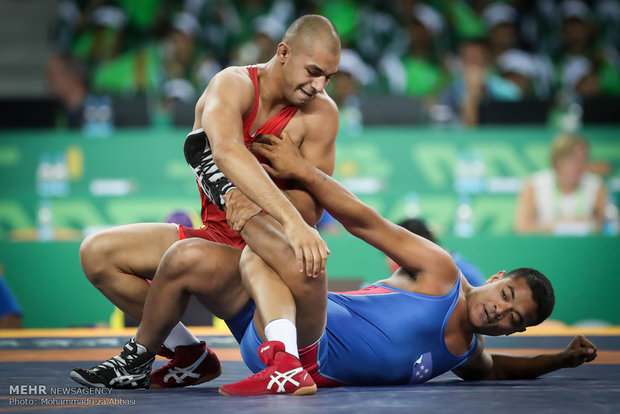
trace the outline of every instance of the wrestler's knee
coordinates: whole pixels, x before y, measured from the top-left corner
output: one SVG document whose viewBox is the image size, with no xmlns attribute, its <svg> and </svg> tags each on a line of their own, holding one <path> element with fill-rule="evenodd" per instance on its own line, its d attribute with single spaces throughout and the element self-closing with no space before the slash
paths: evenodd
<svg viewBox="0 0 620 414">
<path fill-rule="evenodd" d="M 252 271 L 257 265 L 261 264 L 262 260 L 259 256 L 254 253 L 249 246 L 245 246 L 242 252 L 239 263 L 239 268 L 244 282 L 250 282 L 258 274 Z"/>
<path fill-rule="evenodd" d="M 103 232 L 90 235 L 85 238 L 81 244 L 79 251 L 80 263 L 84 273 L 88 280 L 96 287 L 102 285 L 110 274 L 110 271 L 114 265 L 112 261 L 114 254 L 115 244 L 108 233 Z"/>
<path fill-rule="evenodd" d="M 325 272 L 316 277 L 307 277 L 305 273 L 299 271 L 295 257 L 290 258 L 284 256 L 272 267 L 291 291 L 296 298 L 302 298 L 313 297 L 318 294 L 324 294 L 327 290 L 327 277 Z M 260 268 L 263 264 L 263 259 L 251 250 L 248 245 L 243 250 L 239 264 L 242 276 L 244 282 L 251 284 L 253 279 L 262 277 L 262 273 L 254 270 Z"/>
<path fill-rule="evenodd" d="M 304 301 L 309 299 L 313 301 L 315 297 L 320 298 L 327 294 L 327 281 L 326 276 L 322 275 L 315 278 L 307 277 L 304 273 L 300 273 L 296 280 L 286 281 L 296 301 Z"/>
<path fill-rule="evenodd" d="M 191 238 L 178 241 L 171 246 L 166 252 L 161 260 L 157 274 L 157 277 L 169 281 L 185 279 L 199 278 L 204 281 L 208 280 L 213 277 L 216 270 L 217 260 L 210 248 L 210 243 L 198 238 Z"/>
</svg>

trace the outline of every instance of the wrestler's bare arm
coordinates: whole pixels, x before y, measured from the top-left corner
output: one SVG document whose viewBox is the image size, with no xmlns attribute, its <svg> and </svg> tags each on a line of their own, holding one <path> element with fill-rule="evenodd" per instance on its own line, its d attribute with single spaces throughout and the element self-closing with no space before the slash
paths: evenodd
<svg viewBox="0 0 620 414">
<path fill-rule="evenodd" d="M 466 380 L 498 380 L 521 379 L 532 379 L 544 374 L 563 368 L 576 367 L 586 362 L 592 361 L 597 355 L 597 347 L 584 337 L 578 334 L 571 342 L 566 349 L 558 353 L 554 353 L 534 355 L 512 355 L 487 353 L 483 351 L 484 345 L 484 338 L 479 335 L 477 351 L 461 366 L 453 370 L 456 375 Z"/>
<path fill-rule="evenodd" d="M 248 197 L 284 225 L 296 220 L 301 219 L 298 213 L 277 188 L 254 157 L 247 150 L 244 143 L 243 124 L 243 115 L 251 105 L 248 105 L 249 92 L 254 92 L 251 80 L 242 74 L 234 67 L 219 73 L 210 83 L 205 93 L 205 104 L 202 116 L 202 125 L 209 139 L 213 152 L 215 162 L 225 175 Z"/>
<path fill-rule="evenodd" d="M 245 147 L 243 132 L 243 116 L 251 106 L 253 95 L 253 87 L 250 79 L 242 73 L 239 68 L 228 68 L 213 78 L 204 94 L 204 108 L 202 114 L 201 123 L 208 137 L 213 151 L 214 161 L 226 176 L 249 198 L 277 220 L 284 226 L 287 237 L 295 251 L 300 269 L 305 267 L 308 274 L 317 274 L 322 268 L 327 256 L 327 246 L 315 230 L 307 226 L 300 214 L 269 178 L 258 162 Z"/>
<path fill-rule="evenodd" d="M 303 159 L 294 144 L 285 135 L 282 139 L 272 136 L 265 136 L 266 143 L 252 143 L 251 150 L 269 159 L 271 165 L 263 166 L 271 175 L 278 178 L 290 178 L 298 180 L 335 219 L 342 223 L 350 233 L 384 252 L 404 268 L 412 272 L 431 271 L 436 278 L 454 283 L 454 278 L 458 273 L 449 253 L 432 243 L 383 218 L 377 211 L 363 203 L 353 194 L 335 180 L 313 166 Z"/>
<path fill-rule="evenodd" d="M 302 155 L 308 162 L 327 174 L 332 176 L 335 165 L 335 144 L 338 128 L 338 110 L 336 104 L 325 93 L 324 96 L 319 96 L 306 108 L 300 109 L 298 113 L 300 117 L 304 133 L 300 140 L 300 151 Z M 291 181 L 288 187 L 283 191 L 285 195 L 300 213 L 306 222 L 313 227 L 321 217 L 323 209 L 308 191 Z M 249 200 L 242 200 L 243 196 L 238 190 L 232 190 L 224 197 L 227 205 L 227 218 L 232 229 L 236 231 L 241 231 L 246 222 L 254 215 L 258 213 L 260 209 L 253 208 Z M 284 131 L 282 135 L 289 135 Z M 256 140 L 260 142 L 260 136 Z M 245 211 L 237 211 L 241 208 Z"/>
<path fill-rule="evenodd" d="M 313 102 L 308 114 L 304 114 L 303 122 L 305 126 L 306 134 L 300 146 L 300 153 L 306 161 L 329 176 L 333 174 L 335 166 L 335 145 L 338 128 L 338 109 L 335 103 L 325 93 L 325 96 L 317 96 Z M 321 216 L 323 208 L 305 188 L 301 187 L 296 189 L 286 191 L 286 195 L 299 210 L 302 215 L 310 225 L 316 224 Z M 282 135 L 288 135 L 285 131 Z"/>
</svg>

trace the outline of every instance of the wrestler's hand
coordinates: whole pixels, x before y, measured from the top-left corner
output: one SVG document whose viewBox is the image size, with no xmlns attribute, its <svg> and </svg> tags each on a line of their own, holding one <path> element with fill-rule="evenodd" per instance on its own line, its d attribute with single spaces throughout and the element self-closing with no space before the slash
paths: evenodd
<svg viewBox="0 0 620 414">
<path fill-rule="evenodd" d="M 263 210 L 248 198 L 239 190 L 235 188 L 224 195 L 224 199 L 226 206 L 226 217 L 229 225 L 233 231 L 240 232 L 243 228 L 249 219 L 258 214 Z"/>
<path fill-rule="evenodd" d="M 268 174 L 274 178 L 283 179 L 294 179 L 300 177 L 308 167 L 309 163 L 303 157 L 299 149 L 291 139 L 287 133 L 283 132 L 280 138 L 274 135 L 264 134 L 260 136 L 250 145 L 249 149 L 254 153 L 262 156 L 268 160 L 270 164 L 261 164 Z"/>
<path fill-rule="evenodd" d="M 566 349 L 561 354 L 564 367 L 577 367 L 585 362 L 589 362 L 593 360 L 597 357 L 597 347 L 582 335 L 577 335 L 570 343 Z"/>
<path fill-rule="evenodd" d="M 316 277 L 321 273 L 325 272 L 327 257 L 330 252 L 326 244 L 320 236 L 317 230 L 309 226 L 302 220 L 298 221 L 300 222 L 293 225 L 284 226 L 285 233 L 293 250 L 294 250 L 300 272 L 304 271 L 308 277 Z"/>
</svg>

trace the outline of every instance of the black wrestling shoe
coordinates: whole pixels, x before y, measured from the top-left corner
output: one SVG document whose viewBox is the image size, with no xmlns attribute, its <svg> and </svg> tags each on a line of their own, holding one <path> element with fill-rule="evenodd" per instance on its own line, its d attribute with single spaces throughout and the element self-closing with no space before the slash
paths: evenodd
<svg viewBox="0 0 620 414">
<path fill-rule="evenodd" d="M 136 343 L 134 338 L 124 345 L 123 350 L 120 355 L 114 357 L 92 368 L 88 369 L 76 368 L 71 372 L 70 377 L 77 382 L 88 387 L 129 389 L 144 388 L 150 388 L 150 375 L 152 368 L 152 364 L 155 358 L 155 354 L 149 352 L 142 346 Z"/>
<path fill-rule="evenodd" d="M 223 197 L 226 193 L 236 187 L 232 183 L 221 171 L 214 162 L 211 148 L 206 135 L 202 129 L 189 133 L 184 144 L 184 153 L 186 161 L 192 169 L 199 185 L 206 196 L 210 200 L 222 211 L 225 204 Z"/>
</svg>

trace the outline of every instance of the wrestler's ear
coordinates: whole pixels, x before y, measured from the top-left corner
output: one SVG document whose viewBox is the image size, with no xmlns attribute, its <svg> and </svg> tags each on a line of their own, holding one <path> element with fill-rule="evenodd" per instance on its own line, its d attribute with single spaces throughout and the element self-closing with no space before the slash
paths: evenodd
<svg viewBox="0 0 620 414">
<path fill-rule="evenodd" d="M 506 271 L 505 270 L 501 270 L 495 274 L 489 277 L 489 278 L 486 283 L 489 284 L 501 279 L 506 275 Z"/>
<path fill-rule="evenodd" d="M 283 42 L 278 43 L 277 52 L 277 58 L 280 63 L 283 64 L 290 58 L 290 47 L 287 43 Z"/>
</svg>

